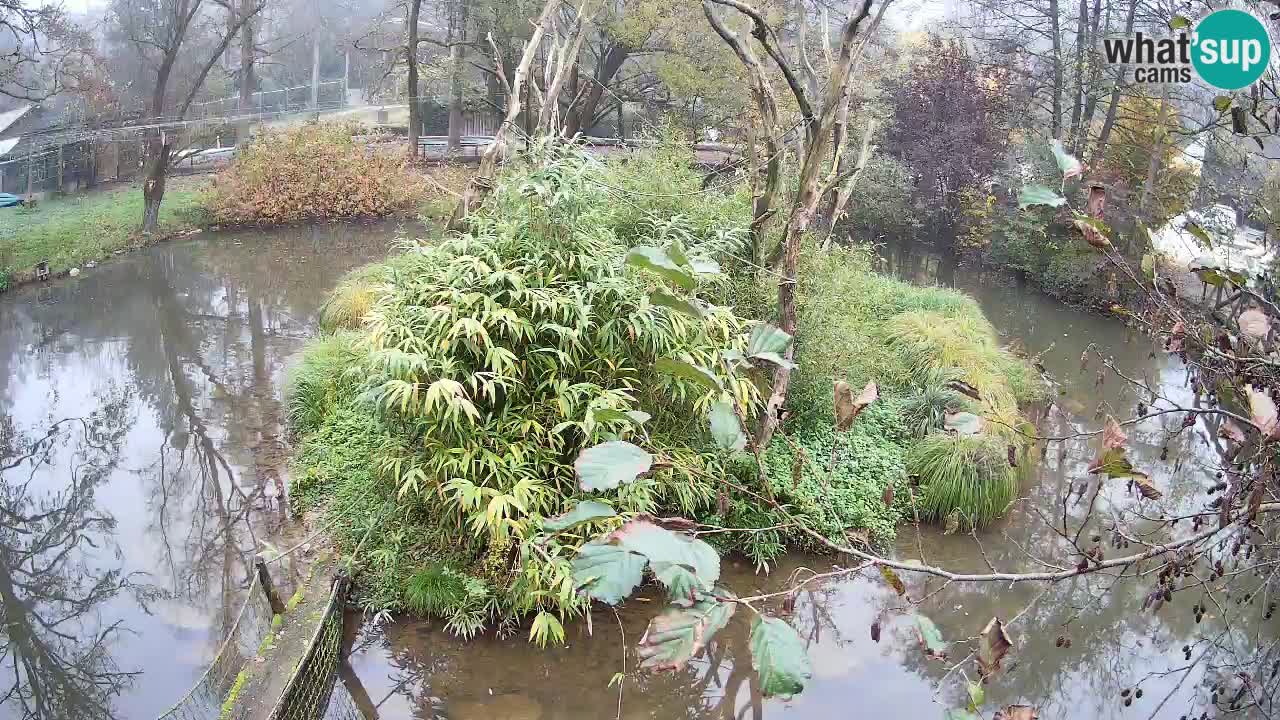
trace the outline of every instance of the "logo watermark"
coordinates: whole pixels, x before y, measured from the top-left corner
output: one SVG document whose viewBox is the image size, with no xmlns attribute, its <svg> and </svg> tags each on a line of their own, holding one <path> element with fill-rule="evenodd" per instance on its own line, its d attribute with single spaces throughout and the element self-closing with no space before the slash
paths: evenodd
<svg viewBox="0 0 1280 720">
<path fill-rule="evenodd" d="M 1171 25 L 1176 34 L 1172 37 L 1153 37 L 1139 31 L 1132 37 L 1104 38 L 1104 55 L 1109 64 L 1133 66 L 1133 82 L 1147 84 L 1192 82 L 1193 72 L 1209 85 L 1222 90 L 1236 90 L 1247 87 L 1259 79 L 1271 60 L 1272 45 L 1265 27 L 1259 19 L 1244 10 L 1224 9 L 1209 14 L 1193 27 L 1185 18 L 1175 18 Z"/>
</svg>

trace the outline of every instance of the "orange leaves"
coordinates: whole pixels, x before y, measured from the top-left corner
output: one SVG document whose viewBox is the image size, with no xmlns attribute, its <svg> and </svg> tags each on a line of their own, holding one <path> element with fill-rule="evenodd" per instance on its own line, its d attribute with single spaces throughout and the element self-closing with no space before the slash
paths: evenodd
<svg viewBox="0 0 1280 720">
<path fill-rule="evenodd" d="M 375 217 L 414 209 L 439 191 L 408 167 L 402 153 L 371 148 L 352 139 L 353 126 L 340 124 L 324 124 L 264 133 L 229 166 L 220 171 L 209 205 L 219 222 L 276 224 L 340 218 Z"/>
<path fill-rule="evenodd" d="M 1109 478 L 1129 478 L 1144 498 L 1154 500 L 1162 497 L 1162 492 L 1156 487 L 1147 474 L 1134 468 L 1126 455 L 1128 437 L 1114 417 L 1108 415 L 1101 437 L 1101 446 L 1098 454 L 1088 468 L 1089 474 L 1104 474 Z"/>
</svg>

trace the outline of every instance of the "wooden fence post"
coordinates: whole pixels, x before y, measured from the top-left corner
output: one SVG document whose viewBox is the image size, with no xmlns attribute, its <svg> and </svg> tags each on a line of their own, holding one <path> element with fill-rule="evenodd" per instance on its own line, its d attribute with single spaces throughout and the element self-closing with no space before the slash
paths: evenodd
<svg viewBox="0 0 1280 720">
<path fill-rule="evenodd" d="M 273 614 L 284 614 L 286 610 L 286 606 L 281 600 L 275 589 L 264 559 L 260 556 L 255 558 L 255 564 L 260 584 L 267 596 Z"/>
</svg>

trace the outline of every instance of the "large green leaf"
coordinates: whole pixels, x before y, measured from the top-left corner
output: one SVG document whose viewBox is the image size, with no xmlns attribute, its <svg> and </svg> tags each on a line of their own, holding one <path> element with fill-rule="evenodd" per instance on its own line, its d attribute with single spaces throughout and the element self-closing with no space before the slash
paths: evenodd
<svg viewBox="0 0 1280 720">
<path fill-rule="evenodd" d="M 583 545 L 571 564 L 575 586 L 586 591 L 591 598 L 614 606 L 630 595 L 641 582 L 646 564 L 646 558 L 605 539 L 595 539 Z"/>
<path fill-rule="evenodd" d="M 543 530 L 550 532 L 560 532 L 590 521 L 615 516 L 616 512 L 609 505 L 593 500 L 585 500 L 579 502 L 571 511 L 548 519 L 543 524 Z"/>
<path fill-rule="evenodd" d="M 682 298 L 657 289 L 648 295 L 650 302 L 654 305 L 668 308 L 697 318 L 701 318 L 706 314 L 696 298 Z"/>
<path fill-rule="evenodd" d="M 790 369 L 794 369 L 797 365 L 784 356 L 792 341 L 792 336 L 780 329 L 766 323 L 762 323 L 755 326 L 749 339 L 746 354 L 749 358 L 769 362 L 776 365 Z"/>
<path fill-rule="evenodd" d="M 1019 208 L 1024 209 L 1033 205 L 1047 205 L 1051 207 L 1060 207 L 1066 203 L 1066 199 L 1047 186 L 1035 184 L 1026 186 L 1022 189 L 1019 195 Z"/>
<path fill-rule="evenodd" d="M 944 427 L 947 431 L 962 435 L 978 435 L 982 430 L 983 422 L 981 417 L 969 412 L 960 412 L 954 413 L 946 412 L 944 416 Z"/>
<path fill-rule="evenodd" d="M 812 675 L 812 668 L 802 639 L 792 627 L 778 618 L 757 615 L 753 622 L 750 639 L 753 668 L 759 673 L 761 691 L 765 696 L 780 695 L 793 695 L 802 691 Z"/>
<path fill-rule="evenodd" d="M 944 720 L 982 720 L 982 717 L 967 709 L 960 709 L 953 708 L 944 710 Z"/>
<path fill-rule="evenodd" d="M 575 462 L 575 469 L 581 489 L 588 492 L 617 488 L 620 484 L 632 482 L 639 476 L 649 471 L 652 465 L 653 458 L 651 454 L 629 442 L 615 440 L 603 443 L 583 450 Z"/>
<path fill-rule="evenodd" d="M 1213 101 L 1213 107 L 1220 113 L 1224 113 L 1231 109 L 1234 100 L 1229 96 L 1225 95 L 1217 95 Z"/>
<path fill-rule="evenodd" d="M 748 356 L 754 356 L 764 353 L 784 354 L 792 341 L 792 336 L 781 329 L 767 323 L 760 323 L 755 326 L 749 338 L 746 352 Z"/>
<path fill-rule="evenodd" d="M 734 410 L 731 401 L 722 399 L 711 406 L 708 413 L 711 433 L 714 440 L 720 449 L 728 451 L 740 451 L 745 449 L 747 440 L 740 421 Z"/>
<path fill-rule="evenodd" d="M 639 643 L 637 652 L 641 659 L 641 666 L 655 670 L 672 670 L 681 668 L 704 648 L 715 633 L 725 627 L 736 609 L 736 603 L 722 602 L 705 596 L 690 607 L 682 609 L 669 608 L 653 619 Z"/>
<path fill-rule="evenodd" d="M 619 546 L 647 557 L 656 567 L 685 566 L 693 571 L 704 590 L 711 590 L 720 576 L 720 558 L 716 551 L 706 542 L 671 531 L 644 519 L 636 519 L 628 522 L 610 536 Z"/>
<path fill-rule="evenodd" d="M 1207 249 L 1212 249 L 1213 245 L 1213 238 L 1205 228 L 1198 223 L 1191 221 L 1187 221 L 1184 225 L 1184 229 L 1199 241 L 1201 245 Z"/>
<path fill-rule="evenodd" d="M 705 583 L 699 579 L 694 569 L 690 566 L 667 562 L 655 562 L 650 564 L 655 578 L 667 588 L 669 598 L 672 604 L 682 607 L 689 607 L 708 589 Z"/>
<path fill-rule="evenodd" d="M 1083 171 L 1083 166 L 1080 160 L 1066 152 L 1061 140 L 1055 139 L 1051 143 L 1051 149 L 1058 166 L 1065 178 L 1069 178 L 1081 175 Z"/>
<path fill-rule="evenodd" d="M 716 260 L 699 258 L 691 261 L 690 266 L 696 273 L 701 274 L 713 275 L 720 274 L 721 270 L 719 263 Z"/>
<path fill-rule="evenodd" d="M 655 272 L 670 282 L 689 290 L 693 290 L 697 285 L 696 277 L 669 256 L 667 252 L 659 248 L 648 246 L 638 246 L 627 253 L 625 260 L 626 264 Z"/>
<path fill-rule="evenodd" d="M 682 361 L 669 358 L 658 358 L 654 363 L 654 367 L 657 371 L 697 382 L 711 390 L 722 390 L 722 384 L 717 376 L 706 368 Z"/>
<path fill-rule="evenodd" d="M 917 613 L 915 617 L 919 639 L 927 654 L 933 657 L 942 658 L 946 656 L 946 644 L 936 624 L 928 617 Z"/>
</svg>

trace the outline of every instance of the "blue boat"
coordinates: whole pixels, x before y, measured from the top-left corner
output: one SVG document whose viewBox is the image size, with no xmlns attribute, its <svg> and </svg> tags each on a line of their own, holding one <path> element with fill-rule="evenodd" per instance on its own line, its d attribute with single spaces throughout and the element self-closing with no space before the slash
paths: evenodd
<svg viewBox="0 0 1280 720">
<path fill-rule="evenodd" d="M 0 193 L 0 208 L 11 207 L 19 205 L 23 203 L 23 199 L 16 195 L 5 193 Z"/>
</svg>

